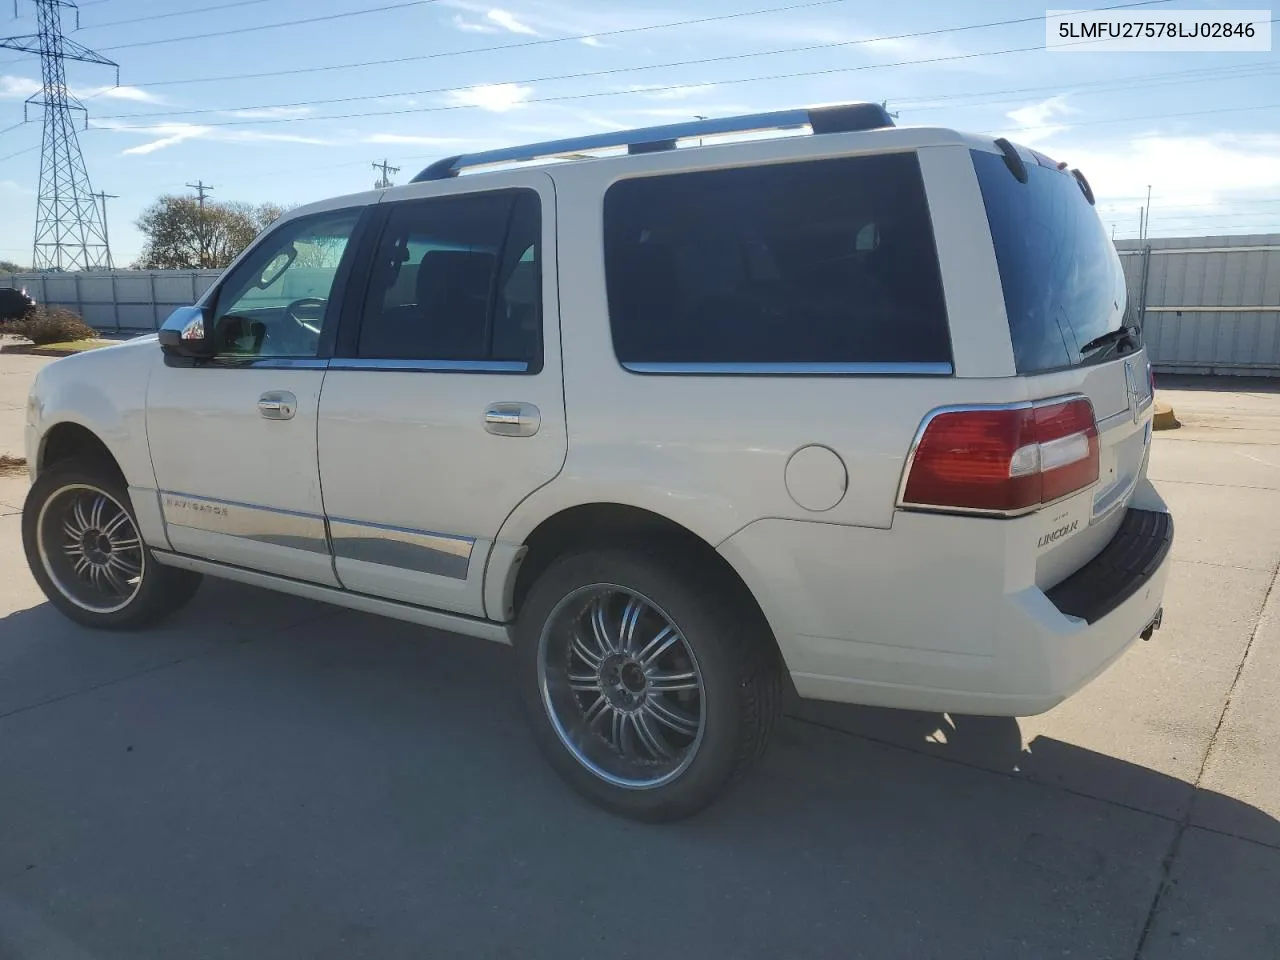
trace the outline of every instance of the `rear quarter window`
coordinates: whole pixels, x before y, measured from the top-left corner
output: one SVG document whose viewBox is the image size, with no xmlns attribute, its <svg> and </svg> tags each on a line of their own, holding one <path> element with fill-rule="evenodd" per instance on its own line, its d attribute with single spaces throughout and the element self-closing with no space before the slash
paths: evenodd
<svg viewBox="0 0 1280 960">
<path fill-rule="evenodd" d="M 914 152 L 645 177 L 618 182 L 607 191 L 604 207 L 605 256 L 612 336 L 617 358 L 624 364 L 950 364 L 951 358 L 946 312 L 928 207 L 917 157 Z"/>
</svg>

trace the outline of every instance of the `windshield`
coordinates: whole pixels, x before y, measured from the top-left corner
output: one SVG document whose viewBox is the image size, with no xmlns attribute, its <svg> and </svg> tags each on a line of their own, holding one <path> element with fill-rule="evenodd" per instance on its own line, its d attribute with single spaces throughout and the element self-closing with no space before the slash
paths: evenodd
<svg viewBox="0 0 1280 960">
<path fill-rule="evenodd" d="M 973 151 L 973 159 L 985 204 L 1003 288 L 1017 371 L 1028 374 L 1104 360 L 1140 348 L 1140 337 L 1107 337 L 1127 326 L 1134 327 L 1120 260 L 1099 218 L 1072 174 L 1029 163 L 1027 184 L 1017 181 L 1000 154 Z"/>
</svg>

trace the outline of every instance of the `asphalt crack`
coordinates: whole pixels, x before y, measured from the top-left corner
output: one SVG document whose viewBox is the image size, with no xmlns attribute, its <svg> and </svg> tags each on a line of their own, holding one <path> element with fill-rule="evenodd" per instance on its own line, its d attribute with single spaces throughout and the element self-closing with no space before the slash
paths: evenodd
<svg viewBox="0 0 1280 960">
<path fill-rule="evenodd" d="M 1179 820 L 1169 848 L 1161 863 L 1161 877 L 1147 914 L 1134 956 L 1134 960 L 1141 960 L 1164 899 L 1173 887 L 1172 873 L 1184 838 L 1194 816 L 1196 801 L 1207 766 L 1223 727 L 1237 688 L 1262 625 L 1266 621 L 1269 607 L 1280 573 L 1280 563 L 1277 563 L 1258 615 L 1229 688 L 1212 735 L 1202 757 L 1186 810 Z"/>
</svg>

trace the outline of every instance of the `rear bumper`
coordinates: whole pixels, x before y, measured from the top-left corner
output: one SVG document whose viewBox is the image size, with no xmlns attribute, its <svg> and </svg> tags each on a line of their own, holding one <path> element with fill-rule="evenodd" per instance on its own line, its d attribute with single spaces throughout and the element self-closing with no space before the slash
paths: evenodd
<svg viewBox="0 0 1280 960">
<path fill-rule="evenodd" d="M 803 697 L 920 710 L 1008 716 L 1030 716 L 1052 708 L 1101 673 L 1156 621 L 1161 610 L 1173 530 L 1167 510 L 1148 484 L 1141 510 L 1130 509 L 1109 545 L 1079 572 L 1047 592 L 1034 585 L 1032 572 L 995 542 L 975 543 L 981 537 L 1000 536 L 1000 524 L 962 518 L 947 519 L 955 527 L 941 530 L 911 516 L 889 532 L 787 521 L 760 521 L 721 544 L 721 551 L 751 586 L 772 626 L 799 694 Z"/>
</svg>

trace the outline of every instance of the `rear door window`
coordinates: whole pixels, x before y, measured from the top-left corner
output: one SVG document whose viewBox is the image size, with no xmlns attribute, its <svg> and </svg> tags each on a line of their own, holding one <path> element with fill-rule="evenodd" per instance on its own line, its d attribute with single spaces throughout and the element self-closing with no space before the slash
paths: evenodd
<svg viewBox="0 0 1280 960">
<path fill-rule="evenodd" d="M 951 350 L 937 256 L 919 164 L 914 152 L 656 176 L 617 182 L 605 197 L 605 253 L 612 336 L 617 357 L 626 367 L 661 372 L 662 365 L 676 365 L 688 372 L 731 365 L 932 364 L 949 373 Z"/>
<path fill-rule="evenodd" d="M 972 155 L 988 217 L 1005 300 L 1017 372 L 1031 374 L 1108 359 L 1140 347 L 1140 334 L 1135 328 L 1119 257 L 1094 207 L 1087 200 L 1078 181 L 1071 173 L 1027 163 L 1028 182 L 1022 184 L 1013 176 L 1001 155 L 975 150 Z M 1119 341 L 1107 337 L 1127 326 L 1134 329 L 1131 337 Z"/>
<path fill-rule="evenodd" d="M 363 359 L 518 362 L 526 373 L 541 369 L 541 301 L 538 250 L 541 218 L 539 200 L 534 192 L 521 189 L 393 203 L 375 257 L 363 310 L 356 355 Z"/>
</svg>

